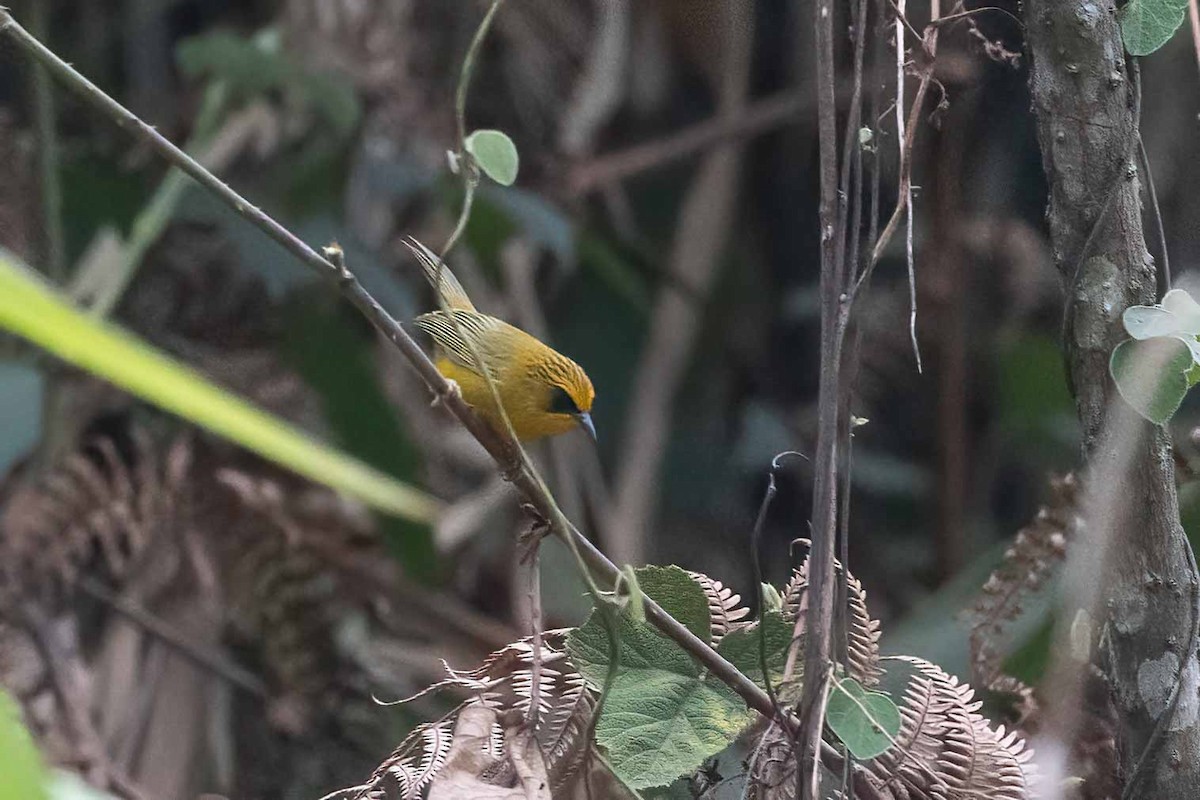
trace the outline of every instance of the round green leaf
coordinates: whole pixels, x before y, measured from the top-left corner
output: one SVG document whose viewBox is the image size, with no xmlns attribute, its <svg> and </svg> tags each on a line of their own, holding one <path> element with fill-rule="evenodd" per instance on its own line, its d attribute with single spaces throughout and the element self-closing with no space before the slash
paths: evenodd
<svg viewBox="0 0 1200 800">
<path fill-rule="evenodd" d="M 1189 373 L 1194 363 L 1191 349 L 1177 337 L 1158 337 L 1141 341 L 1129 339 L 1116 346 L 1110 359 L 1110 373 L 1122 397 L 1136 411 L 1147 420 L 1160 425 L 1168 421 L 1179 407 L 1189 387 Z"/>
<path fill-rule="evenodd" d="M 515 145 L 509 137 L 501 131 L 484 129 L 475 131 L 469 135 L 465 141 L 465 148 L 473 157 L 485 174 L 498 184 L 509 187 L 516 181 L 519 165 L 519 156 Z"/>
<path fill-rule="evenodd" d="M 1133 339 L 1142 340 L 1156 337 L 1173 335 L 1179 331 L 1180 327 L 1179 321 L 1174 314 L 1165 308 L 1158 306 L 1135 305 L 1128 308 L 1123 312 L 1122 319 L 1126 331 Z"/>
<path fill-rule="evenodd" d="M 1162 308 L 1174 315 L 1178 322 L 1180 332 L 1191 334 L 1200 334 L 1200 305 L 1185 289 L 1172 289 L 1165 294 L 1160 304 Z"/>
<path fill-rule="evenodd" d="M 866 760 L 878 756 L 894 744 L 901 727 L 901 715 L 895 704 L 886 694 L 866 691 L 856 680 L 847 677 L 833 684 L 826 711 L 826 723 L 857 759 Z"/>
</svg>

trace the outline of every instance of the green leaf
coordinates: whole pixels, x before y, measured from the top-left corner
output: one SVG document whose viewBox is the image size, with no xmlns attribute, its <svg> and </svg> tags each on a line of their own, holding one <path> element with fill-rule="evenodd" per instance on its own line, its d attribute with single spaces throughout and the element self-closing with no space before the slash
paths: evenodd
<svg viewBox="0 0 1200 800">
<path fill-rule="evenodd" d="M 257 94 L 283 85 L 294 69 L 285 55 L 271 51 L 255 40 L 226 31 L 217 31 L 185 39 L 176 47 L 176 58 L 182 72 L 191 79 L 205 76 L 229 82 L 235 89 L 248 94 Z"/>
<path fill-rule="evenodd" d="M 762 601 L 764 610 L 773 612 L 781 610 L 783 605 L 782 597 L 778 589 L 771 584 L 765 582 L 761 584 L 762 592 Z"/>
<path fill-rule="evenodd" d="M 1200 334 L 1200 306 L 1185 289 L 1174 289 L 1167 292 L 1160 303 L 1152 306 L 1136 305 L 1127 308 L 1122 315 L 1123 325 L 1132 338 L 1140 340 L 1163 336 L 1179 335 L 1189 337 Z"/>
<path fill-rule="evenodd" d="M 901 728 L 901 713 L 888 695 L 877 692 L 867 692 L 855 679 L 847 677 L 835 683 L 832 688 L 826 711 L 826 723 L 855 757 L 861 760 L 871 759 L 886 751 L 894 742 Z"/>
<path fill-rule="evenodd" d="M 687 652 L 648 625 L 636 622 L 628 612 L 619 615 L 620 663 L 596 729 L 597 742 L 607 751 L 609 762 L 622 781 L 636 790 L 662 786 L 698 768 L 706 759 L 726 748 L 756 716 L 730 688 L 707 673 Z M 651 567 L 636 571 L 641 590 L 706 641 L 711 629 L 707 601 L 699 585 L 677 567 Z M 573 663 L 594 686 L 603 685 L 610 659 L 608 636 L 601 616 L 594 611 L 585 624 L 571 633 L 567 646 Z M 718 651 L 751 678 L 761 679 L 758 629 L 737 630 L 724 637 Z M 782 671 L 783 653 L 791 637 L 791 629 L 778 614 L 771 614 L 764 624 L 769 669 L 774 673 Z"/>
<path fill-rule="evenodd" d="M 295 428 L 222 389 L 193 370 L 114 325 L 83 315 L 8 253 L 0 249 L 0 328 L 22 337 L 68 363 L 99 376 L 154 405 L 175 414 L 299 474 L 358 499 L 382 511 L 416 521 L 430 522 L 438 509 L 433 497 L 316 441 Z"/>
<path fill-rule="evenodd" d="M 467 152 L 471 154 L 485 174 L 498 184 L 509 187 L 516 181 L 519 165 L 519 157 L 515 145 L 509 137 L 500 130 L 476 130 L 467 137 L 464 144 Z"/>
<path fill-rule="evenodd" d="M 1200 381 L 1200 363 L 1193 363 L 1191 367 L 1188 370 L 1186 374 L 1188 389 Z"/>
<path fill-rule="evenodd" d="M 45 775 L 39 752 L 21 722 L 19 709 L 16 704 L 4 691 L 0 689 L 0 777 L 0 800 L 38 800 L 45 797 Z"/>
<path fill-rule="evenodd" d="M 298 99 L 319 118 L 322 124 L 319 129 L 332 135 L 335 140 L 345 139 L 354 131 L 361 116 L 361 106 L 357 95 L 349 81 L 331 73 L 319 73 L 305 69 L 279 47 L 276 36 L 243 37 L 226 31 L 215 31 L 183 40 L 176 49 L 176 57 L 182 72 L 190 78 L 207 77 L 227 84 L 240 97 L 248 96 L 255 97 L 270 91 L 284 92 L 290 99 Z"/>
<path fill-rule="evenodd" d="M 1117 344 L 1110 359 L 1110 373 L 1121 395 L 1129 405 L 1147 420 L 1160 425 L 1168 421 L 1179 407 L 1189 387 L 1189 372 L 1193 365 L 1193 356 L 1188 346 L 1176 337 L 1158 337 L 1140 341 L 1131 339 Z"/>
<path fill-rule="evenodd" d="M 1188 6 L 1188 0 L 1131 0 L 1119 12 L 1122 34 L 1125 46 L 1129 53 L 1136 56 L 1143 56 L 1151 54 L 1167 42 L 1183 22 Z"/>
<path fill-rule="evenodd" d="M 759 685 L 764 685 L 759 648 L 760 638 L 764 639 L 765 651 L 773 684 L 778 685 L 784 669 L 787 649 L 793 638 L 793 625 L 787 623 L 779 612 L 771 612 L 764 615 L 761 624 L 750 628 L 735 629 L 722 638 L 716 651 Z"/>
<path fill-rule="evenodd" d="M 674 643 L 657 634 L 649 625 L 635 623 L 628 614 L 620 615 L 621 662 L 596 728 L 597 743 L 606 749 L 611 765 L 621 779 L 634 789 L 662 786 L 697 768 L 704 760 L 726 747 L 754 718 L 735 693 L 718 680 L 702 675 L 699 665 Z M 593 684 L 602 684 L 609 657 L 607 636 L 595 612 L 586 624 L 572 633 L 567 645 L 573 662 Z"/>
<path fill-rule="evenodd" d="M 1142 340 L 1162 336 L 1173 335 L 1178 329 L 1179 325 L 1174 314 L 1160 306 L 1135 305 L 1128 308 L 1122 313 L 1122 320 L 1126 331 L 1133 339 Z"/>
<path fill-rule="evenodd" d="M 655 601 L 672 616 L 705 642 L 711 642 L 711 619 L 707 598 L 699 584 L 680 567 L 670 565 L 665 567 L 651 566 L 638 568 L 635 572 L 641 592 Z"/>
</svg>

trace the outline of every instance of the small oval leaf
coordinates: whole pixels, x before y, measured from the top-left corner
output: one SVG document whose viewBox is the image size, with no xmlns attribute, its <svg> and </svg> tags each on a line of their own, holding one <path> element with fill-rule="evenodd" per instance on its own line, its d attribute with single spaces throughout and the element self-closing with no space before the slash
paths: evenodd
<svg viewBox="0 0 1200 800">
<path fill-rule="evenodd" d="M 877 692 L 868 692 L 854 679 L 848 677 L 834 683 L 828 702 L 826 714 L 826 723 L 855 757 L 861 760 L 874 758 L 889 749 L 895 742 L 901 728 L 901 716 L 897 707 L 888 695 Z"/>
<path fill-rule="evenodd" d="M 1200 334 L 1200 304 L 1184 289 L 1172 289 L 1165 294 L 1161 302 L 1161 307 L 1175 316 L 1179 331 L 1191 334 Z"/>
<path fill-rule="evenodd" d="M 1122 319 L 1125 329 L 1133 339 L 1142 340 L 1162 336 L 1169 336 L 1178 332 L 1181 328 L 1181 322 L 1173 312 L 1160 306 L 1135 305 L 1128 308 L 1123 312 Z"/>
<path fill-rule="evenodd" d="M 485 174 L 497 183 L 504 186 L 510 186 L 515 182 L 519 167 L 519 156 L 515 145 L 509 137 L 501 131 L 484 129 L 475 131 L 468 136 L 464 144 L 466 149 L 474 158 Z"/>
</svg>

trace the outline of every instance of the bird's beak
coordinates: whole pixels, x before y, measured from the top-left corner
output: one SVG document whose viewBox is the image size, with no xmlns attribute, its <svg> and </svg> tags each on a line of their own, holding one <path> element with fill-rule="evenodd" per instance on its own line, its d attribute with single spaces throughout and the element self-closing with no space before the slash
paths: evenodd
<svg viewBox="0 0 1200 800">
<path fill-rule="evenodd" d="M 581 427 L 584 428 L 594 442 L 598 442 L 595 426 L 589 413 L 581 413 L 577 415 L 577 419 Z"/>
</svg>

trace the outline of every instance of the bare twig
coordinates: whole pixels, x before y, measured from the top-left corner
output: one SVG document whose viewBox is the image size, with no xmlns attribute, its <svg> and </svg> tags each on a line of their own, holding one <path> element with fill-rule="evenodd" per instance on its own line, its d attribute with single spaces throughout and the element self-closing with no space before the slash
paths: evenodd
<svg viewBox="0 0 1200 800">
<path fill-rule="evenodd" d="M 798 789 L 805 800 L 815 800 L 819 774 L 812 763 L 822 739 L 825 694 L 823 681 L 810 680 L 812 676 L 824 675 L 830 663 L 834 597 L 834 558 L 838 464 L 837 449 L 839 407 L 843 297 L 845 293 L 844 264 L 836 257 L 842 231 L 837 230 L 838 188 L 836 105 L 834 89 L 833 6 L 832 0 L 819 0 L 814 4 L 820 188 L 819 220 L 820 240 L 821 349 L 815 475 L 813 491 L 812 547 L 808 562 L 810 583 L 807 615 L 797 614 L 796 634 L 805 631 L 804 675 L 810 678 L 804 681 L 800 710 Z M 795 648 L 791 648 L 784 676 L 792 672 Z"/>
<path fill-rule="evenodd" d="M 837 251 L 838 271 L 846 282 L 857 273 L 861 234 L 862 196 L 862 149 L 859 139 L 863 101 L 863 63 L 865 58 L 868 0 L 860 0 L 852 9 L 853 71 L 853 88 L 843 136 L 843 147 L 840 178 Z M 849 558 L 848 531 L 850 487 L 850 401 L 857 368 L 857 335 L 850 356 L 844 367 L 846 378 L 840 390 L 841 415 L 837 448 L 842 458 L 841 506 L 838 522 L 838 548 L 843 570 L 838 574 L 836 621 L 840 644 L 839 658 L 844 666 L 848 665 L 847 607 Z M 839 326 L 847 325 L 847 321 L 839 319 Z"/>
<path fill-rule="evenodd" d="M 59 148 L 57 128 L 57 110 L 49 76 L 45 67 L 34 63 L 32 71 L 33 100 L 37 133 L 37 150 L 40 174 L 40 191 L 42 207 L 42 221 L 45 232 L 45 263 L 46 273 L 52 282 L 61 284 L 67 275 L 64 229 L 62 215 L 62 191 L 59 170 Z M 31 26 L 38 38 L 48 35 L 50 3 L 34 1 L 31 5 Z"/>
<path fill-rule="evenodd" d="M 1160 295 L 1170 290 L 1172 286 L 1172 281 L 1168 248 L 1165 234 L 1164 223 L 1155 186 L 1152 170 L 1141 133 L 1139 122 L 1138 143 L 1138 151 L 1141 168 L 1146 180 L 1147 193 L 1150 200 L 1159 246 L 1160 255 L 1159 274 L 1159 291 Z"/>
<path fill-rule="evenodd" d="M 794 92 L 786 91 L 773 96 L 748 103 L 738 115 L 719 114 L 712 119 L 698 123 L 662 138 L 596 157 L 573 167 L 567 177 L 569 191 L 575 195 L 583 195 L 642 173 L 668 166 L 713 146 L 733 140 L 754 137 L 802 116 L 813 105 L 806 98 Z"/>
<path fill-rule="evenodd" d="M 901 220 L 906 214 L 911 197 L 911 160 L 919 116 L 930 84 L 933 78 L 933 64 L 931 58 L 921 69 L 921 78 L 906 123 L 902 125 L 900 137 L 902 144 L 900 150 L 899 181 L 898 200 L 895 209 L 875 243 L 867 265 L 850 292 L 852 300 L 869 277 L 896 231 Z M 935 29 L 931 29 L 927 36 L 931 35 Z"/>
<path fill-rule="evenodd" d="M 524 560 L 527 583 L 526 589 L 530 632 L 532 638 L 532 649 L 530 703 L 526 720 L 532 731 L 538 725 L 543 667 L 543 619 L 540 586 L 540 537 L 543 533 L 535 529 L 529 531 L 532 538 L 528 555 Z"/>
<path fill-rule="evenodd" d="M 441 258 L 445 259 L 465 231 L 472 209 L 475 192 L 480 179 L 478 166 L 466 149 L 466 99 L 477 60 L 488 31 L 503 0 L 494 0 L 476 32 L 465 56 L 456 90 L 455 109 L 457 140 L 457 151 L 453 154 L 452 163 L 463 178 L 465 192 L 462 207 L 455 228 L 441 252 Z M 440 280 L 434 284 L 440 285 Z"/>
<path fill-rule="evenodd" d="M 345 297 L 405 356 L 421 378 L 489 453 L 503 471 L 510 471 L 514 486 L 546 521 L 551 532 L 575 546 L 592 573 L 601 580 L 615 584 L 620 570 L 563 515 L 542 483 L 537 481 L 527 465 L 513 462 L 513 455 L 503 436 L 485 423 L 440 374 L 426 353 L 362 285 L 348 268 L 334 265 L 203 167 L 150 126 L 140 120 L 37 41 L 5 10 L 0 8 L 0 35 L 47 69 L 57 79 L 152 150 L 182 170 L 311 269 L 334 282 Z M 766 692 L 651 599 L 643 597 L 646 618 L 666 636 L 674 641 L 753 709 L 770 718 L 775 712 Z M 855 786 L 862 800 L 884 800 L 863 774 L 855 773 Z M 844 760 L 830 745 L 821 742 L 821 760 L 829 769 L 841 770 Z M 798 724 L 790 714 L 787 718 L 789 729 Z"/>
<path fill-rule="evenodd" d="M 90 699 L 84 685 L 83 668 L 72 642 L 64 640 L 63 636 L 43 610 L 30 603 L 24 603 L 17 609 L 21 622 L 30 635 L 46 667 L 51 685 L 72 734 L 79 759 L 89 782 L 111 789 L 128 800 L 144 800 L 141 791 L 131 779 L 108 758 L 101 737 L 90 717 Z"/>
<path fill-rule="evenodd" d="M 104 604 L 177 652 L 192 664 L 219 676 L 235 686 L 258 698 L 266 698 L 268 694 L 264 683 L 259 677 L 220 655 L 195 644 L 177 633 L 170 625 L 139 605 L 115 594 L 97 580 L 83 575 L 76 584 L 80 590 Z"/>
</svg>

